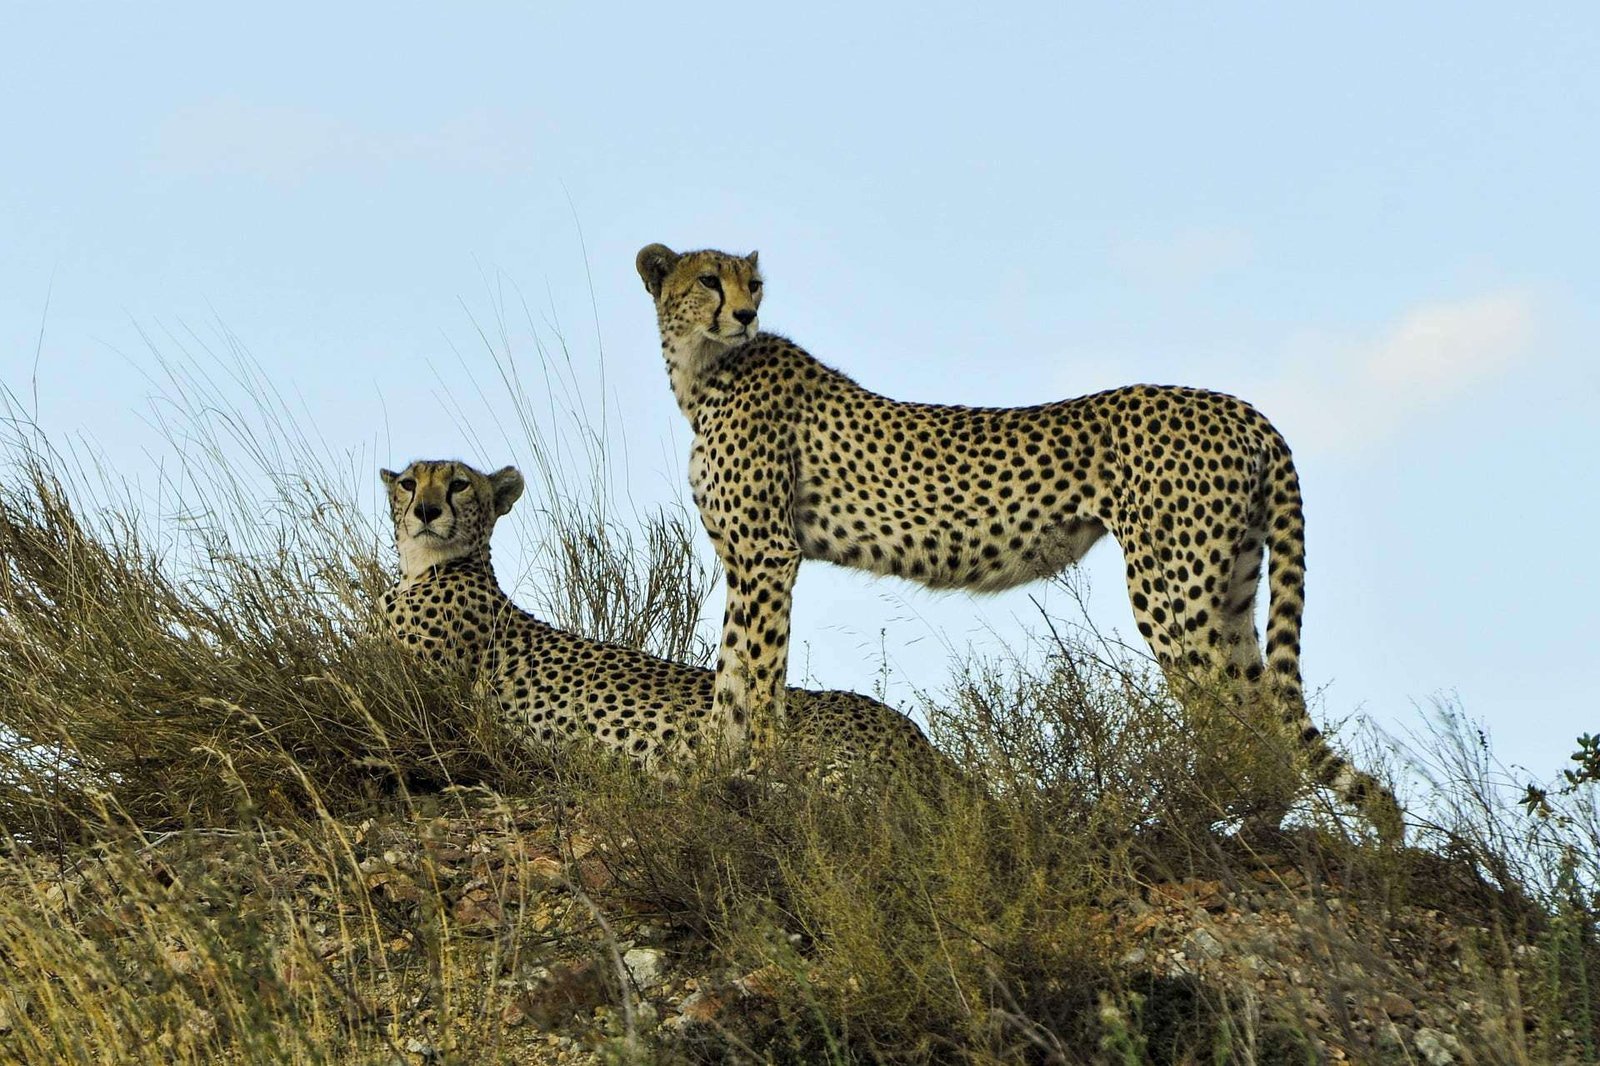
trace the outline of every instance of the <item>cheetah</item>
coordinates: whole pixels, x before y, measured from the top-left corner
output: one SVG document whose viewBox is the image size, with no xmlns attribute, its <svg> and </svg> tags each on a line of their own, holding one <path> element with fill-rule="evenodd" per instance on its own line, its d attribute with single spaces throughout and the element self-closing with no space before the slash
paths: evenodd
<svg viewBox="0 0 1600 1066">
<path fill-rule="evenodd" d="M 497 699 L 502 712 L 529 741 L 545 747 L 586 740 L 631 759 L 656 776 L 672 777 L 697 750 L 713 748 L 720 734 L 713 713 L 713 672 L 669 661 L 630 648 L 587 639 L 547 624 L 517 607 L 499 587 L 490 559 L 490 540 L 497 519 L 509 512 L 524 490 L 524 477 L 512 466 L 487 475 L 458 461 L 416 461 L 399 473 L 383 470 L 400 562 L 401 579 L 383 596 L 383 610 L 394 636 L 420 657 L 466 669 Z M 934 748 L 911 719 L 880 702 L 853 693 L 790 690 L 792 726 L 781 740 L 828 783 L 841 783 L 858 768 L 871 766 L 917 775 L 923 784 L 954 775 L 953 764 Z"/>
<path fill-rule="evenodd" d="M 1391 792 L 1333 752 L 1307 713 L 1299 671 L 1305 533 L 1298 479 L 1286 440 L 1254 407 L 1230 395 L 1184 387 L 1137 385 L 1030 407 L 993 408 L 901 402 L 873 394 L 783 336 L 757 330 L 763 286 L 757 258 L 707 250 L 679 254 L 656 243 L 640 250 L 635 265 L 656 308 L 663 354 L 674 397 L 694 429 L 689 474 L 694 499 L 727 576 L 727 595 L 714 708 L 759 761 L 773 723 L 782 723 L 792 589 L 801 559 L 817 559 L 943 588 L 995 591 L 1058 574 L 1110 531 L 1125 555 L 1128 591 L 1138 628 L 1171 682 L 1221 676 L 1243 705 L 1272 708 L 1319 780 L 1364 812 L 1383 837 L 1398 837 L 1402 814 Z M 1257 585 L 1268 549 L 1271 598 L 1264 658 L 1254 620 Z"/>
</svg>

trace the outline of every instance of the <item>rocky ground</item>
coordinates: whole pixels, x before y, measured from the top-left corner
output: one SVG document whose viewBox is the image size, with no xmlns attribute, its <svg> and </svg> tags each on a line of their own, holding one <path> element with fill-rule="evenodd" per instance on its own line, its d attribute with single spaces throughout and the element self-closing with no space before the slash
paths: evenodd
<svg viewBox="0 0 1600 1066">
<path fill-rule="evenodd" d="M 33 893 L 40 909 L 87 950 L 110 958 L 102 980 L 129 983 L 182 1004 L 158 1031 L 130 1032 L 128 1038 L 179 1051 L 225 1041 L 229 1010 L 213 986 L 241 969 L 253 973 L 261 997 L 278 997 L 302 1019 L 339 1028 L 384 1062 L 587 1062 L 694 1059 L 758 1061 L 809 978 L 803 969 L 739 968 L 700 934 L 638 902 L 615 846 L 602 845 L 570 808 L 466 792 L 435 814 L 365 820 L 317 840 L 228 833 L 158 837 L 127 857 L 85 856 L 72 864 L 12 863 L 5 891 Z M 1431 1064 L 1530 1061 L 1563 1041 L 1515 1003 L 1518 981 L 1538 981 L 1542 955 L 1468 898 L 1485 886 L 1428 876 L 1438 899 L 1365 897 L 1285 849 L 1238 862 L 1230 879 L 1153 880 L 1104 906 L 1093 918 L 1119 980 L 1098 996 L 1103 1047 L 1083 1051 L 1087 1062 L 1124 1046 L 1158 1061 L 1161 1005 L 1205 998 L 1228 1018 L 1235 1061 L 1410 1062 Z M 9 997 L 0 994 L 0 1054 L 22 1059 L 20 1037 L 42 987 L 13 969 Z M 161 918 L 173 900 L 199 905 L 205 920 L 188 926 Z"/>
<path fill-rule="evenodd" d="M 1297 867 L 1273 857 L 1234 885 L 1207 879 L 1150 884 L 1142 899 L 1130 898 L 1107 914 L 1112 939 L 1123 951 L 1118 961 L 1128 972 L 1164 982 L 1188 983 L 1225 998 L 1242 1024 L 1241 1041 L 1248 1047 L 1259 1034 L 1268 1004 L 1302 1018 L 1309 1047 L 1324 1062 L 1417 1061 L 1439 1066 L 1449 1063 L 1527 1059 L 1529 1017 L 1505 1013 L 1506 976 L 1494 960 L 1509 958 L 1530 976 L 1539 956 L 1536 947 L 1507 944 L 1505 930 L 1461 921 L 1427 905 L 1348 899 L 1337 884 L 1311 883 Z"/>
</svg>

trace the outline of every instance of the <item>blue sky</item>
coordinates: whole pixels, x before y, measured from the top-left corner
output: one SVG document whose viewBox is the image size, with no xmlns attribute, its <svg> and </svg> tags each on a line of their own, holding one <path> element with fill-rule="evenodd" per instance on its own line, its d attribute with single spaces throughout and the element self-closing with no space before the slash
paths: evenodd
<svg viewBox="0 0 1600 1066">
<path fill-rule="evenodd" d="M 1503 756 L 1548 772 L 1565 759 L 1573 735 L 1600 727 L 1593 687 L 1600 586 L 1590 559 L 1597 508 L 1597 224 L 1600 16 L 1583 4 L 1267 6 L 851 5 L 787 6 L 276 5 L 246 13 L 212 6 L 17 5 L 0 6 L 0 383 L 32 400 L 47 431 L 103 452 L 117 471 L 146 485 L 170 448 L 149 424 L 151 345 L 168 354 L 230 332 L 353 469 L 454 454 L 488 465 L 529 459 L 510 410 L 491 395 L 497 373 L 476 332 L 505 308 L 505 334 L 530 383 L 540 382 L 535 343 L 566 339 L 579 395 L 605 415 L 620 489 L 639 506 L 682 498 L 687 434 L 660 367 L 651 308 L 631 265 L 643 243 L 761 249 L 768 287 L 763 320 L 875 390 L 904 399 L 1020 405 L 1143 380 L 1236 391 L 1268 411 L 1296 448 L 1308 501 L 1309 565 L 1304 667 L 1328 718 L 1360 713 L 1397 728 L 1441 692 L 1487 723 Z M 867 689 L 887 655 L 897 702 L 945 680 L 949 650 L 1005 651 L 1040 629 L 1030 595 L 1066 612 L 1066 597 L 1044 586 L 990 599 L 935 593 L 812 564 L 801 574 L 792 677 Z M 1130 632 L 1116 548 L 1103 543 L 1084 566 L 1096 623 Z M 469 434 L 466 417 L 497 419 L 504 432 Z"/>
</svg>

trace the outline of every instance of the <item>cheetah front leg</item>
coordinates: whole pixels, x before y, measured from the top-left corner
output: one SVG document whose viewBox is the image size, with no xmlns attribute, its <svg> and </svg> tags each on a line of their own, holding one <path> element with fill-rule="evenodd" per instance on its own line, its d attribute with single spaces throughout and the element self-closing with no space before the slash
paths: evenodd
<svg viewBox="0 0 1600 1066">
<path fill-rule="evenodd" d="M 733 752 L 741 751 L 748 741 L 752 765 L 759 765 L 773 749 L 783 728 L 791 597 L 800 562 L 799 546 L 770 543 L 755 551 L 727 552 L 722 560 L 727 573 L 727 599 L 722 640 L 717 661 L 713 711 Z"/>
<path fill-rule="evenodd" d="M 761 441 L 750 442 L 746 427 L 733 427 L 731 433 L 714 424 L 701 427 L 691 459 L 691 482 L 701 519 L 727 575 L 727 590 L 723 630 L 717 658 L 712 714 L 730 753 L 743 754 L 748 746 L 752 763 L 760 763 L 772 749 L 782 728 L 792 591 L 802 556 L 791 516 L 792 470 L 780 451 Z M 750 452 L 738 461 L 726 456 L 719 442 L 729 438 L 747 442 Z"/>
</svg>

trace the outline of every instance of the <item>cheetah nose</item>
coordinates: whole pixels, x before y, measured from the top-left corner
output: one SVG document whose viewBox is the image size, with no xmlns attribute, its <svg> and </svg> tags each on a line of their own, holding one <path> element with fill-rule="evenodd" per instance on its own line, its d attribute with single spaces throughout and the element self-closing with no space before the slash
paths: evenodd
<svg viewBox="0 0 1600 1066">
<path fill-rule="evenodd" d="M 752 309 L 742 309 L 733 312 L 733 318 L 742 325 L 747 326 L 756 318 L 757 312 Z"/>
<path fill-rule="evenodd" d="M 427 524 L 438 518 L 442 513 L 442 507 L 433 504 L 419 503 L 414 509 L 414 514 L 422 523 Z"/>
</svg>

